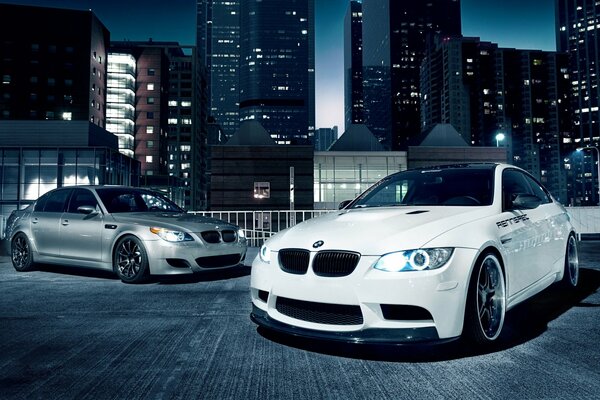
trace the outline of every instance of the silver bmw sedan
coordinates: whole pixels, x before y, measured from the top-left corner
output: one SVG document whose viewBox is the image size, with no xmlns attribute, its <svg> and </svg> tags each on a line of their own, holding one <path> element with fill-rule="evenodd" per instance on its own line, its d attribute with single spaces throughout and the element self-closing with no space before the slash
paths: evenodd
<svg viewBox="0 0 600 400">
<path fill-rule="evenodd" d="M 10 241 L 11 262 L 17 271 L 28 271 L 34 269 L 36 263 L 45 263 L 97 268 L 115 272 L 124 283 L 139 283 L 147 280 L 150 275 L 176 275 L 238 266 L 245 258 L 247 244 L 243 229 L 220 220 L 189 214 L 162 194 L 146 189 L 118 186 L 79 186 L 55 189 L 41 196 L 36 202 L 25 209 L 14 211 L 7 221 L 7 237 Z"/>
</svg>

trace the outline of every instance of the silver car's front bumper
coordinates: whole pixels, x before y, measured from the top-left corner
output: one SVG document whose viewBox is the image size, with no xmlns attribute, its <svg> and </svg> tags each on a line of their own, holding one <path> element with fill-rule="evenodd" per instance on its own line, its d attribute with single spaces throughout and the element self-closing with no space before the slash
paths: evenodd
<svg viewBox="0 0 600 400">
<path fill-rule="evenodd" d="M 148 254 L 150 273 L 153 275 L 166 275 L 189 274 L 196 272 L 234 267 L 243 262 L 245 257 L 247 248 L 245 240 L 239 240 L 234 243 L 221 243 L 208 245 L 195 241 L 177 243 L 169 242 L 162 240 L 154 240 L 150 241 L 144 241 L 144 245 Z"/>
</svg>

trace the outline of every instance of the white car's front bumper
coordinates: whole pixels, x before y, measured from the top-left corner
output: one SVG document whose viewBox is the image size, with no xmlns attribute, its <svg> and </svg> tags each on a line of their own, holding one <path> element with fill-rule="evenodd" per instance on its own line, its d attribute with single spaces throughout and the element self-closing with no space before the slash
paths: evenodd
<svg viewBox="0 0 600 400">
<path fill-rule="evenodd" d="M 372 269 L 379 256 L 362 256 L 356 268 L 350 275 L 342 277 L 330 277 L 316 276 L 310 266 L 305 274 L 298 275 L 285 272 L 279 266 L 277 253 L 272 253 L 271 263 L 265 263 L 258 257 L 254 260 L 251 277 L 252 318 L 257 324 L 292 334 L 357 342 L 408 342 L 450 339 L 460 336 L 462 332 L 468 283 L 473 264 L 477 255 L 477 250 L 457 248 L 446 265 L 438 270 L 414 272 L 388 272 Z M 309 266 L 317 253 L 311 252 Z"/>
</svg>

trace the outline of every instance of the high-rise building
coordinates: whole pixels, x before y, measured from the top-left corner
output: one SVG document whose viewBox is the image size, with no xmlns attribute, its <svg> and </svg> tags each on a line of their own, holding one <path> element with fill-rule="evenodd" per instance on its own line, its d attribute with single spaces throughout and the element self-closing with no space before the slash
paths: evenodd
<svg viewBox="0 0 600 400">
<path fill-rule="evenodd" d="M 314 75 L 314 0 L 246 0 L 240 3 L 241 18 L 240 23 L 240 121 L 253 120 L 260 122 L 278 144 L 298 144 L 309 143 L 314 132 L 315 110 Z"/>
<path fill-rule="evenodd" d="M 344 60 L 345 114 L 345 129 L 348 130 L 351 124 L 363 124 L 363 82 L 362 74 L 363 70 L 362 51 L 362 5 L 361 1 L 355 0 L 351 0 L 346 13 L 344 23 Z"/>
<path fill-rule="evenodd" d="M 363 73 L 364 119 L 367 126 L 386 148 L 394 150 L 406 149 L 410 138 L 420 134 L 420 101 L 419 72 L 421 62 L 436 35 L 459 36 L 461 31 L 460 0 L 405 1 L 383 0 L 362 0 L 363 32 Z"/>
<path fill-rule="evenodd" d="M 107 58 L 108 62 L 107 83 L 106 129 L 118 137 L 119 145 L 119 151 L 123 154 L 134 157 L 135 111 L 135 104 L 136 61 L 132 54 L 109 53 Z"/>
<path fill-rule="evenodd" d="M 9 215 L 12 210 L 25 207 L 50 190 L 63 186 L 99 184 L 138 185 L 139 163 L 129 156 L 119 153 L 117 137 L 104 128 L 108 125 L 106 115 L 107 85 L 107 57 L 110 33 L 91 11 L 85 11 L 4 4 L 0 4 L 0 219 Z"/>
<path fill-rule="evenodd" d="M 107 59 L 107 47 L 110 39 L 108 30 L 91 11 L 85 11 L 0 4 L 0 120 L 59 120 L 88 121 L 100 127 L 105 128 L 105 119 Z"/>
<path fill-rule="evenodd" d="M 568 76 L 571 84 L 570 103 L 573 125 L 563 145 L 572 151 L 564 155 L 569 173 L 569 194 L 574 204 L 591 205 L 600 204 L 600 196 L 598 184 L 598 153 L 593 151 L 575 152 L 578 147 L 594 147 L 600 150 L 600 61 L 600 2 L 591 0 L 556 0 L 556 39 L 558 51 L 567 52 L 569 56 Z"/>
<path fill-rule="evenodd" d="M 495 145 L 494 137 L 497 130 L 496 83 L 496 65 L 497 45 L 489 42 L 483 42 L 476 38 L 447 38 L 441 38 L 435 49 L 422 60 L 420 77 L 421 97 L 421 114 L 422 132 L 440 123 L 451 124 L 466 142 L 471 145 L 482 146 Z"/>
<path fill-rule="evenodd" d="M 197 45 L 200 62 L 206 66 L 207 70 L 208 89 L 210 114 L 221 128 L 227 137 L 231 137 L 239 127 L 239 69 L 240 47 L 240 0 L 197 0 Z"/>
<path fill-rule="evenodd" d="M 110 126 L 119 137 L 122 152 L 122 143 L 129 143 L 131 137 L 118 131 L 130 125 L 129 118 L 133 115 L 134 157 L 141 163 L 142 185 L 166 190 L 181 201 L 183 206 L 190 209 L 206 209 L 206 179 L 203 166 L 206 158 L 206 124 L 201 123 L 203 110 L 201 97 L 203 80 L 196 63 L 196 55 L 194 46 L 182 46 L 174 42 L 140 42 L 125 41 L 111 43 L 110 53 L 108 110 Z"/>
<path fill-rule="evenodd" d="M 563 141 L 568 140 L 569 134 L 568 92 L 569 88 L 566 53 L 498 48 L 496 44 L 481 41 L 477 38 L 444 38 L 423 61 L 421 71 L 422 105 L 421 111 L 424 129 L 428 129 L 439 123 L 452 125 L 468 144 L 479 146 L 499 146 L 507 148 L 510 162 L 527 170 L 543 182 L 548 189 L 561 201 L 568 202 L 566 175 L 562 167 Z"/>
<path fill-rule="evenodd" d="M 333 128 L 320 128 L 316 129 L 314 136 L 314 147 L 315 151 L 327 151 L 332 144 L 338 139 L 338 127 L 334 126 Z"/>
</svg>

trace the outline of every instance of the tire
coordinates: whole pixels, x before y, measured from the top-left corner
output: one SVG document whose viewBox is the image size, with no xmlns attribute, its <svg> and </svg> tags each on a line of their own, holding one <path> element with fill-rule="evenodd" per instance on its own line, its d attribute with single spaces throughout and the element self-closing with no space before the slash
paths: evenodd
<svg viewBox="0 0 600 400">
<path fill-rule="evenodd" d="M 574 289 L 578 286 L 579 272 L 579 268 L 578 253 L 577 242 L 575 237 L 572 233 L 568 239 L 565 253 L 564 274 L 562 279 L 560 283 L 563 288 L 568 289 Z"/>
<path fill-rule="evenodd" d="M 16 271 L 23 272 L 30 271 L 34 269 L 34 265 L 32 252 L 30 242 L 26 235 L 23 233 L 19 233 L 11 240 L 11 260 L 14 267 Z"/>
<path fill-rule="evenodd" d="M 147 281 L 149 277 L 149 269 L 147 253 L 143 244 L 137 237 L 131 236 L 125 236 L 118 241 L 114 249 L 113 256 L 113 267 L 116 273 L 124 283 L 141 283 Z"/>
<path fill-rule="evenodd" d="M 465 332 L 466 339 L 479 346 L 486 346 L 496 341 L 502 332 L 506 311 L 506 289 L 504 275 L 501 264 L 497 256 L 491 253 L 485 253 L 478 260 L 471 277 L 468 290 L 465 314 Z"/>
</svg>

